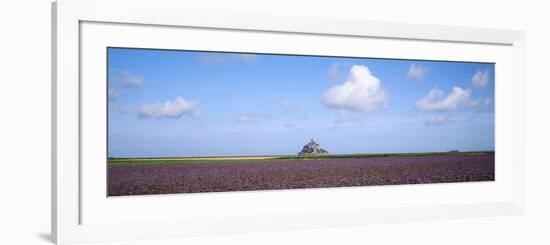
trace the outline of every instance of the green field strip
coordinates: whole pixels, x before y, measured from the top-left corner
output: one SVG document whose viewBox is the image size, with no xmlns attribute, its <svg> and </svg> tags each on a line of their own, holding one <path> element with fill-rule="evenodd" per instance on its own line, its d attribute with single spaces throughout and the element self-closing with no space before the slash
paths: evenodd
<svg viewBox="0 0 550 245">
<path fill-rule="evenodd" d="M 202 157 L 178 157 L 156 158 L 110 158 L 107 162 L 109 166 L 130 165 L 164 164 L 205 164 L 228 163 L 264 162 L 276 160 L 320 160 L 354 158 L 394 157 L 410 157 L 423 156 L 446 155 L 465 155 L 488 154 L 495 154 L 491 151 L 484 151 L 482 152 L 438 152 L 416 153 L 393 153 L 371 154 L 335 154 L 311 156 L 299 156 L 295 155 L 279 156 L 224 156 Z"/>
</svg>

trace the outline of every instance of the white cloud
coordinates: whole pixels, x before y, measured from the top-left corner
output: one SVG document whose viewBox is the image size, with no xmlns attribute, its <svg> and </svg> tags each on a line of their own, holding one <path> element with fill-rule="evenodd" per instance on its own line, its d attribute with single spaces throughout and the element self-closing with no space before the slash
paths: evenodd
<svg viewBox="0 0 550 245">
<path fill-rule="evenodd" d="M 144 81 L 143 77 L 133 74 L 127 71 L 123 71 L 116 76 L 115 79 L 123 85 L 129 87 L 142 88 L 144 84 Z"/>
<path fill-rule="evenodd" d="M 198 110 L 199 104 L 197 101 L 188 101 L 181 97 L 176 97 L 175 100 L 158 103 L 143 104 L 140 106 L 138 116 L 144 118 L 179 118 L 186 114 L 195 117 L 200 115 Z"/>
<path fill-rule="evenodd" d="M 437 126 L 451 123 L 455 122 L 448 116 L 436 116 L 428 118 L 425 122 L 425 125 L 428 126 Z"/>
<path fill-rule="evenodd" d="M 473 76 L 471 80 L 471 83 L 473 87 L 478 88 L 483 88 L 487 86 L 489 79 L 489 70 L 487 69 L 483 70 L 478 70 Z"/>
<path fill-rule="evenodd" d="M 416 102 L 416 108 L 420 110 L 427 111 L 447 111 L 456 109 L 459 105 L 468 101 L 470 97 L 471 91 L 463 89 L 459 87 L 453 87 L 452 92 L 446 96 L 444 92 L 436 88 L 431 90 L 425 97 Z"/>
<path fill-rule="evenodd" d="M 342 84 L 337 85 L 330 88 L 325 92 L 322 98 L 322 102 L 329 107 L 343 109 L 347 109 L 359 111 L 374 111 L 378 109 L 379 104 L 387 102 L 387 97 L 385 92 L 381 87 L 380 80 L 371 73 L 367 66 L 359 65 L 355 65 L 351 68 L 348 80 Z"/>
<path fill-rule="evenodd" d="M 108 97 L 109 101 L 113 101 L 117 99 L 121 96 L 121 93 L 114 89 L 108 88 Z"/>
<path fill-rule="evenodd" d="M 420 80 L 424 79 L 425 76 L 427 72 L 427 68 L 424 67 L 420 65 L 417 65 L 413 63 L 411 63 L 408 70 L 406 77 L 410 79 L 415 79 Z"/>
<path fill-rule="evenodd" d="M 238 123 L 247 124 L 253 124 L 258 123 L 258 117 L 254 114 L 241 113 L 236 119 L 236 120 Z"/>
</svg>

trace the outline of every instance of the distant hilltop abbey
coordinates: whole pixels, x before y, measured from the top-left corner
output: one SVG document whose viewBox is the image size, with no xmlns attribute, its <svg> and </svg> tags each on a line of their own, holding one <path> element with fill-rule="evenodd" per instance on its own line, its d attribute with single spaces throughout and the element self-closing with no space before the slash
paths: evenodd
<svg viewBox="0 0 550 245">
<path fill-rule="evenodd" d="M 328 154 L 329 152 L 324 149 L 320 147 L 320 145 L 313 140 L 313 137 L 310 142 L 303 146 L 303 148 L 298 154 L 299 156 L 303 156 L 320 155 Z"/>
</svg>

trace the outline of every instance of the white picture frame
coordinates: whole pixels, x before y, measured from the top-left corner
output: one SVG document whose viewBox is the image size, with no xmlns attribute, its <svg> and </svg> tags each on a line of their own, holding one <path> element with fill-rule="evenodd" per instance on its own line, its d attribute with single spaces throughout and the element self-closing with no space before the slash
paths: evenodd
<svg viewBox="0 0 550 245">
<path fill-rule="evenodd" d="M 66 243 L 161 238 L 207 234 L 211 234 L 363 224 L 369 224 L 522 214 L 524 210 L 524 110 L 524 35 L 522 31 L 475 28 L 349 20 L 340 20 L 292 16 L 273 16 L 244 13 L 235 13 L 199 11 L 186 9 L 186 4 L 180 1 L 160 2 L 143 0 L 121 1 L 61 0 L 52 4 L 52 128 L 52 238 L 58 244 Z M 253 215 L 234 215 L 230 214 L 180 219 L 166 219 L 148 222 L 140 221 L 110 222 L 87 224 L 82 220 L 84 192 L 82 186 L 84 173 L 81 164 L 82 139 L 81 134 L 82 112 L 81 97 L 83 92 L 80 83 L 82 79 L 82 23 L 104 23 L 140 26 L 160 26 L 164 27 L 290 34 L 350 38 L 371 38 L 392 40 L 431 41 L 450 45 L 455 43 L 506 47 L 510 49 L 511 77 L 503 87 L 515 91 L 515 97 L 506 96 L 498 99 L 510 101 L 507 114 L 511 120 L 506 134 L 500 139 L 509 143 L 507 159 L 511 164 L 509 169 L 510 177 L 502 195 L 490 201 L 468 201 L 431 205 L 405 205 L 382 208 L 368 208 L 354 207 L 340 210 L 303 212 L 275 212 Z M 274 192 L 260 194 L 264 196 L 276 195 Z M 338 190 L 324 193 L 334 195 Z"/>
</svg>

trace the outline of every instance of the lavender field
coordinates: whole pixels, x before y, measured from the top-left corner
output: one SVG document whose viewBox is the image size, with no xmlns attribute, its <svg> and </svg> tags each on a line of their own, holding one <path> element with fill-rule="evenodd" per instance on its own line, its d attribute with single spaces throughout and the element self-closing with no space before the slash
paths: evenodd
<svg viewBox="0 0 550 245">
<path fill-rule="evenodd" d="M 408 156 L 394 155 L 363 157 L 289 158 L 279 157 L 247 158 L 225 158 L 167 162 L 162 160 L 130 161 L 110 163 L 107 170 L 108 180 L 108 196 L 160 194 L 263 190 L 363 186 L 458 182 L 485 181 L 494 181 L 494 153 L 413 155 Z"/>
</svg>

